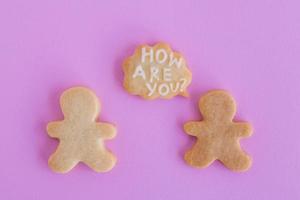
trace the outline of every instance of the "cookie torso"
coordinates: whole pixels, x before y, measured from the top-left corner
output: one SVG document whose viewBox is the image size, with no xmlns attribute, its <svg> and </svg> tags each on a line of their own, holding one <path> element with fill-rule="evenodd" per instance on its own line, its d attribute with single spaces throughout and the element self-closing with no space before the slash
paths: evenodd
<svg viewBox="0 0 300 200">
<path fill-rule="evenodd" d="M 207 148 L 212 150 L 210 151 L 214 151 L 215 157 L 219 157 L 227 153 L 226 148 L 227 150 L 229 145 L 231 147 L 235 146 L 239 146 L 239 144 L 237 138 L 239 137 L 232 136 L 231 131 L 234 126 L 234 123 L 229 123 L 225 125 L 220 125 L 208 122 L 203 121 L 202 123 L 204 124 L 203 133 L 198 135 L 197 136 L 199 143 L 202 143 L 202 145 L 209 146 L 209 148 Z"/>
<path fill-rule="evenodd" d="M 60 141 L 61 145 L 65 146 L 69 146 L 67 148 L 73 155 L 71 156 L 77 157 L 79 161 L 80 160 L 86 155 L 90 152 L 89 147 L 87 144 L 92 144 L 93 148 L 104 148 L 104 145 L 102 139 L 94 133 L 96 128 L 94 124 L 89 124 L 84 126 L 80 125 L 79 126 L 71 122 L 64 122 L 66 121 L 62 122 L 62 126 L 64 127 L 64 131 L 59 133 L 61 133 Z"/>
</svg>

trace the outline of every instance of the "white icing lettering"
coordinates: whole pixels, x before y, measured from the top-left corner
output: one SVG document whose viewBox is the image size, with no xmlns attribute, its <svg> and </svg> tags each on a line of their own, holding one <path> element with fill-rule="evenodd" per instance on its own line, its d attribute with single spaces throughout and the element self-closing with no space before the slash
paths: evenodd
<svg viewBox="0 0 300 200">
<path fill-rule="evenodd" d="M 170 83 L 170 88 L 171 92 L 175 93 L 179 90 L 180 84 L 181 83 L 177 82 L 176 82 L 175 86 L 176 84 L 175 89 L 173 83 Z"/>
<path fill-rule="evenodd" d="M 152 83 L 155 78 L 158 82 L 159 80 L 159 68 L 155 66 L 152 66 L 150 69 L 150 83 Z"/>
<path fill-rule="evenodd" d="M 145 72 L 142 67 L 141 65 L 138 65 L 136 68 L 132 77 L 135 78 L 139 76 L 141 76 L 145 81 L 146 79 L 146 77 Z"/>
<path fill-rule="evenodd" d="M 149 91 L 148 96 L 152 96 L 154 93 L 157 87 L 157 83 L 154 84 L 152 88 L 151 85 L 152 84 L 146 83 L 146 87 L 147 87 Z"/>
<path fill-rule="evenodd" d="M 182 64 L 182 57 L 179 58 L 179 59 L 175 57 L 173 53 L 170 53 L 169 66 L 172 66 L 174 64 L 178 67 L 176 68 L 180 68 Z"/>
<path fill-rule="evenodd" d="M 165 83 L 162 84 L 161 83 L 158 89 L 159 94 L 162 96 L 166 96 L 169 92 L 170 90 L 167 84 Z"/>
<path fill-rule="evenodd" d="M 185 85 L 187 82 L 187 80 L 182 78 L 181 80 L 180 78 L 181 88 L 180 86 L 180 91 L 183 92 L 185 87 Z"/>
<path fill-rule="evenodd" d="M 157 50 L 155 55 L 156 61 L 157 63 L 162 64 L 167 60 L 168 56 L 168 55 L 165 49 L 161 49 Z"/>
<path fill-rule="evenodd" d="M 144 48 L 143 46 L 142 51 L 141 58 L 141 62 L 144 63 L 146 62 L 146 57 L 149 57 L 150 63 L 154 62 L 153 61 L 153 50 L 151 47 L 148 52 L 145 46 Z"/>
<path fill-rule="evenodd" d="M 171 68 L 163 68 L 163 80 L 166 81 L 171 81 L 172 79 Z"/>
</svg>

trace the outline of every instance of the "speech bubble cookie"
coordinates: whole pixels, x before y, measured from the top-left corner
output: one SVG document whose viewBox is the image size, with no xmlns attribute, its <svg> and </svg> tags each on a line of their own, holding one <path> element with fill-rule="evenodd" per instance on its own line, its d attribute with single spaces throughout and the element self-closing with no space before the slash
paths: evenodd
<svg viewBox="0 0 300 200">
<path fill-rule="evenodd" d="M 123 86 L 131 94 L 140 96 L 146 99 L 153 99 L 160 98 L 169 99 L 177 95 L 188 97 L 187 88 L 191 82 L 192 75 L 188 68 L 184 59 L 181 54 L 172 51 L 172 49 L 166 43 L 159 43 L 154 46 L 142 45 L 137 48 L 132 56 L 126 59 L 123 64 L 124 78 Z"/>
</svg>

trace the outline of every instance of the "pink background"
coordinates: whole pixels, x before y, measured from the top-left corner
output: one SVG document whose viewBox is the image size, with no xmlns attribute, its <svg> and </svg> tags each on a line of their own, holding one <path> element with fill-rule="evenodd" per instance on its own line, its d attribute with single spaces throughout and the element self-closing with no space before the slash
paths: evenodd
<svg viewBox="0 0 300 200">
<path fill-rule="evenodd" d="M 216 0 L 170 1 L 155 0 L 149 1 L 131 0 L 107 1 L 53 0 L 49 1 L 31 0 L 1 0 L 0 5 L 0 88 L 1 94 L 0 191 L 0 199 L 41 199 L 45 200 L 62 199 L 120 199 L 141 200 L 170 199 L 174 200 L 191 199 L 229 199 L 233 200 L 266 199 L 300 199 L 300 134 L 299 130 L 300 102 L 299 78 L 300 74 L 300 0 Z M 118 137 L 107 144 L 118 157 L 118 163 L 111 172 L 99 175 L 83 165 L 78 166 L 67 175 L 54 174 L 47 166 L 47 159 L 57 146 L 57 142 L 46 135 L 45 128 L 47 122 L 62 118 L 58 100 L 63 90 L 76 85 L 88 86 L 94 90 L 100 98 L 103 106 L 100 120 L 116 123 L 118 130 Z M 247 152 L 253 156 L 254 162 L 252 167 L 247 173 L 235 173 L 228 170 L 218 162 L 203 170 L 197 170 L 185 164 L 183 154 L 195 141 L 182 131 L 183 122 L 202 118 L 197 109 L 197 101 L 202 93 L 216 88 L 229 90 L 234 96 L 238 104 L 237 119 L 250 121 L 255 129 L 253 137 L 242 141 L 242 145 Z M 128 94 L 123 90 L 121 64 L 124 58 L 131 55 L 136 45 L 143 43 L 152 44 L 159 41 L 165 41 L 184 54 L 193 74 L 192 84 L 189 88 L 191 99 L 179 97 L 169 100 L 146 101 Z"/>
</svg>

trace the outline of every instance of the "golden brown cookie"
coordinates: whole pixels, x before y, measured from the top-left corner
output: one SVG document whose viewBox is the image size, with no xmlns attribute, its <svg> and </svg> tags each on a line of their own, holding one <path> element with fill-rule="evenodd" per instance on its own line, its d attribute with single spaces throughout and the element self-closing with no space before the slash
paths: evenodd
<svg viewBox="0 0 300 200">
<path fill-rule="evenodd" d="M 169 99 L 177 95 L 188 96 L 187 87 L 191 83 L 192 75 L 188 68 L 185 60 L 181 54 L 172 51 L 172 49 L 166 43 L 159 43 L 154 46 L 142 45 L 137 48 L 132 56 L 126 59 L 123 64 L 124 78 L 123 86 L 130 94 L 139 95 L 146 99 L 164 98 Z"/>
<path fill-rule="evenodd" d="M 116 164 L 116 157 L 104 147 L 104 140 L 114 138 L 116 134 L 116 128 L 112 125 L 108 123 L 96 122 L 96 120 L 100 111 L 100 105 L 97 96 L 89 89 L 82 87 L 75 87 L 64 91 L 60 98 L 60 104 L 64 117 L 65 118 L 61 121 L 50 122 L 47 126 L 47 131 L 50 137 L 59 139 L 59 144 L 55 152 L 50 157 L 48 163 L 51 169 L 52 169 L 56 172 L 65 173 L 69 171 L 80 162 L 83 162 L 97 172 L 105 172 L 110 170 Z"/>
<path fill-rule="evenodd" d="M 240 148 L 239 139 L 242 137 L 249 137 L 252 133 L 252 128 L 250 124 L 245 122 L 233 122 L 233 119 L 236 112 L 236 105 L 234 100 L 227 91 L 215 90 L 207 93 L 199 100 L 199 108 L 203 117 L 203 121 L 192 121 L 185 124 L 184 129 L 187 134 L 197 137 L 197 140 L 192 149 L 186 152 L 185 157 L 186 162 L 191 165 L 196 167 L 203 168 L 208 166 L 216 159 L 220 160 L 225 166 L 234 171 L 246 171 L 251 165 L 251 158 Z"/>
</svg>

